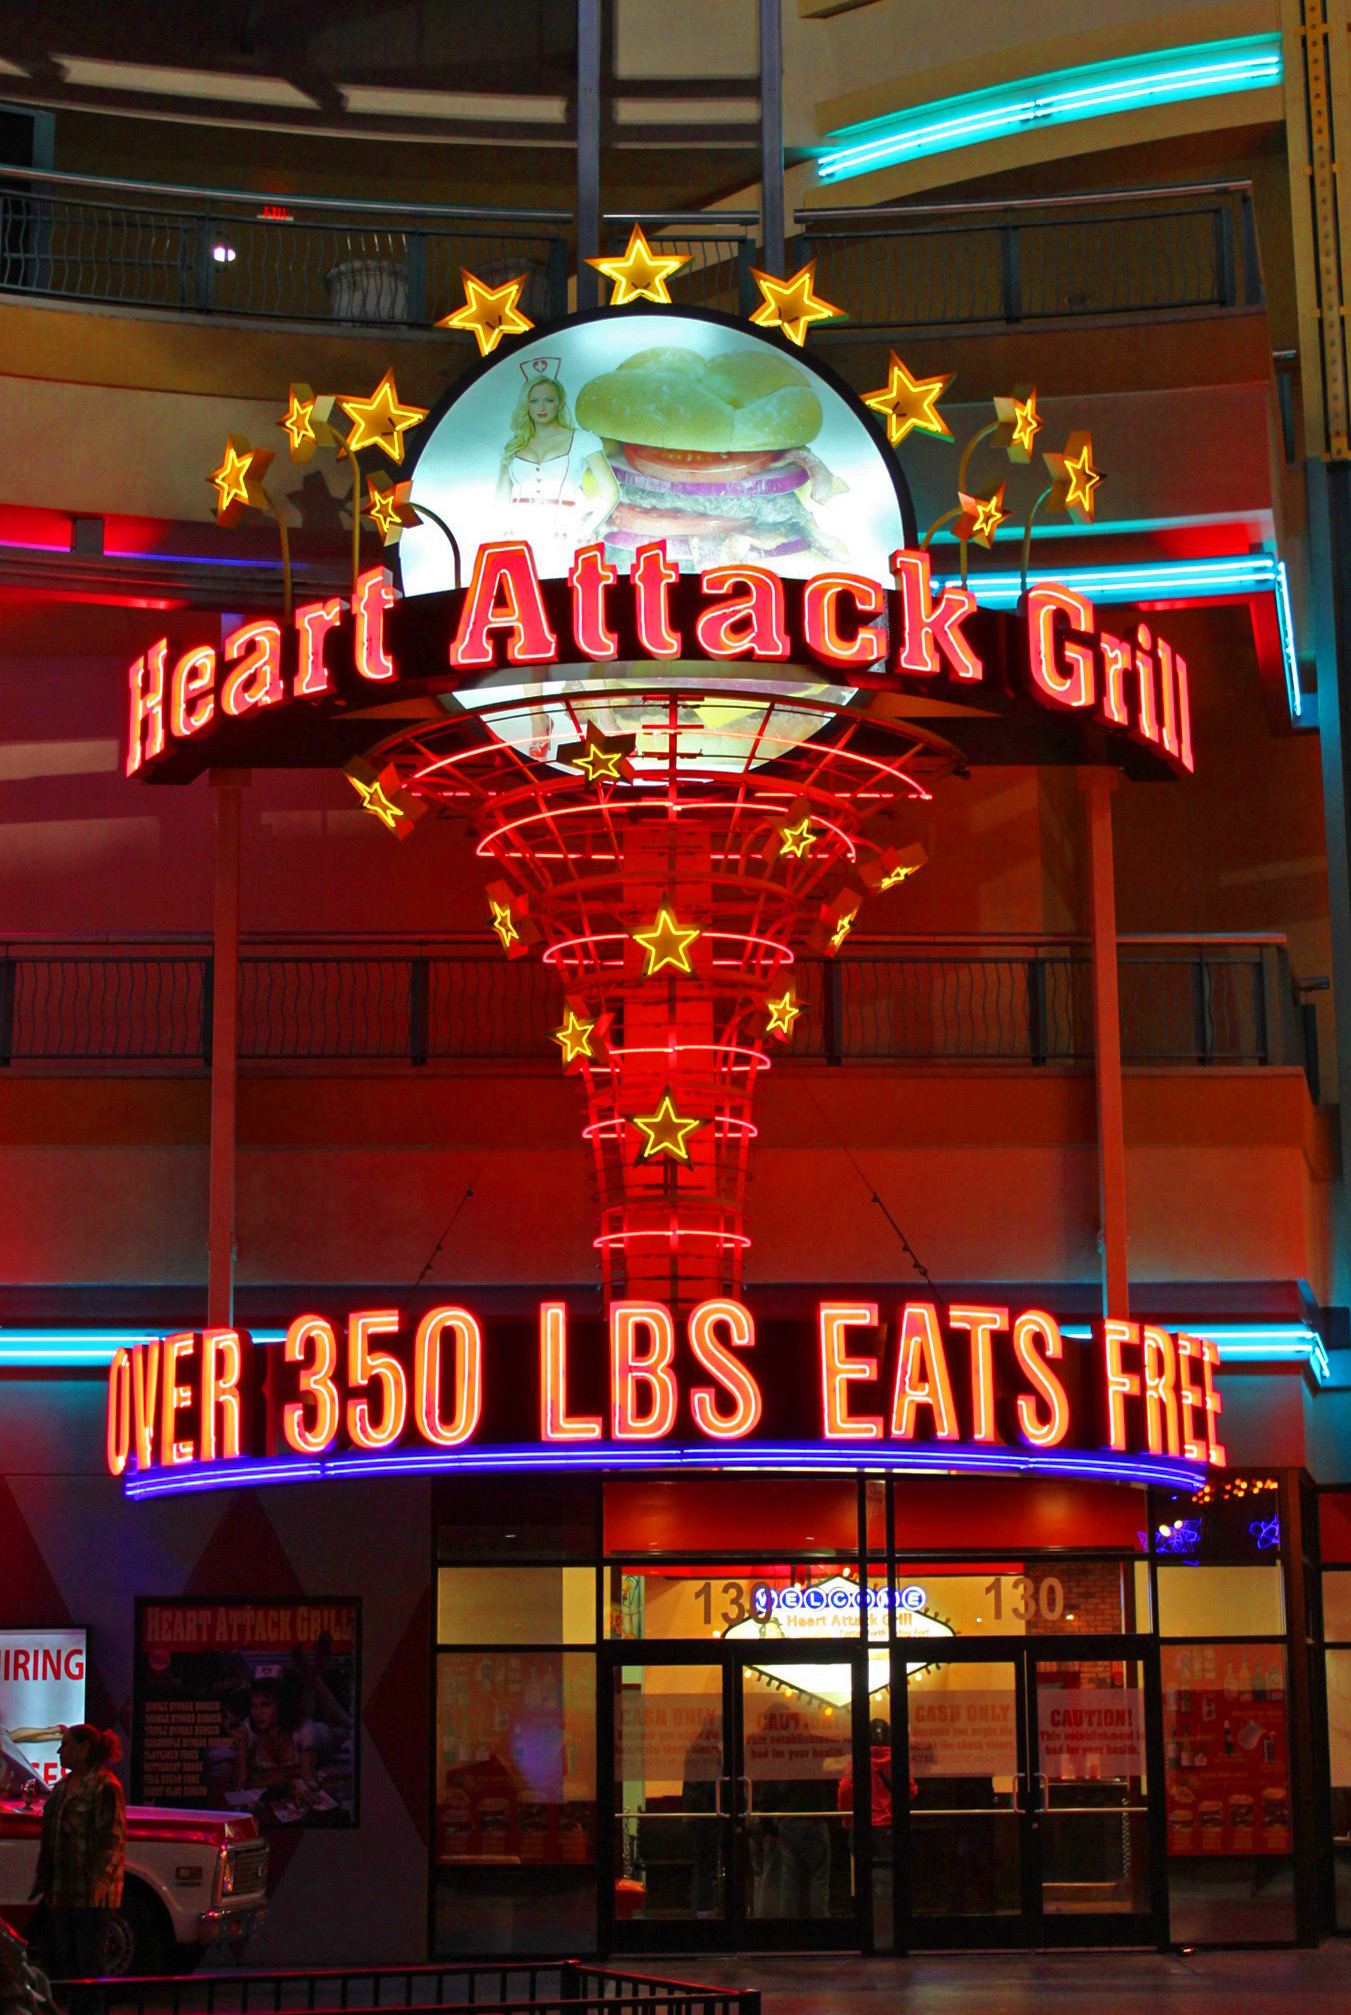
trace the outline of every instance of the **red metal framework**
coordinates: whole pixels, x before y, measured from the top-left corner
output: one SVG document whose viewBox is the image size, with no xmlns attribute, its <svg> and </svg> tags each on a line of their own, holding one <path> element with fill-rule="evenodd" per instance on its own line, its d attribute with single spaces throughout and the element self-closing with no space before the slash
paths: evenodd
<svg viewBox="0 0 1351 2015">
<path fill-rule="evenodd" d="M 830 687 L 791 683 L 776 666 L 774 685 L 729 681 L 673 665 L 667 683 L 625 683 L 623 666 L 604 682 L 484 691 L 440 720 L 389 740 L 370 760 L 395 766 L 404 789 L 470 821 L 478 853 L 502 878 L 488 885 L 495 927 L 509 956 L 539 956 L 559 974 L 564 1018 L 557 1034 L 565 1065 L 583 1078 L 598 1208 L 596 1243 L 607 1298 L 660 1299 L 680 1308 L 741 1288 L 754 1085 L 801 1008 L 792 978 L 803 941 L 829 953 L 842 944 L 864 895 L 910 872 L 895 856 L 913 837 L 901 813 L 958 760 L 941 739 Z"/>
</svg>

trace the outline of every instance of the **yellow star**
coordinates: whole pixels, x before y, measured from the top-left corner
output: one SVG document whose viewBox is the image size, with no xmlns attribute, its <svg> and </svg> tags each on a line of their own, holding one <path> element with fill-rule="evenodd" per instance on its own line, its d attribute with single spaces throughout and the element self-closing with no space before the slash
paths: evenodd
<svg viewBox="0 0 1351 2015">
<path fill-rule="evenodd" d="M 1005 485 L 1001 485 L 989 499 L 969 496 L 959 491 L 960 514 L 954 528 L 958 538 L 971 541 L 989 550 L 992 546 L 996 529 L 1008 517 L 1002 506 Z"/>
<path fill-rule="evenodd" d="M 701 934 L 698 927 L 684 928 L 679 925 L 669 904 L 663 902 L 659 907 L 654 923 L 644 931 L 632 933 L 633 939 L 645 952 L 647 961 L 645 976 L 652 977 L 667 966 L 687 974 L 692 972 L 689 956 L 689 947 Z"/>
<path fill-rule="evenodd" d="M 668 278 L 689 263 L 689 255 L 665 255 L 653 253 L 640 226 L 635 223 L 623 257 L 591 258 L 586 262 L 614 283 L 609 306 L 619 307 L 639 299 L 670 305 L 671 297 L 666 284 Z"/>
<path fill-rule="evenodd" d="M 590 1039 L 596 1028 L 596 1022 L 584 1020 L 570 1008 L 567 1019 L 562 1027 L 551 1032 L 551 1039 L 561 1045 L 564 1062 L 569 1064 L 579 1057 L 590 1058 L 593 1054 L 590 1044 Z"/>
<path fill-rule="evenodd" d="M 790 986 L 780 998 L 766 1000 L 769 1017 L 766 1032 L 778 1035 L 785 1040 L 791 1036 L 795 1022 L 803 1010 Z"/>
<path fill-rule="evenodd" d="M 1104 475 L 1093 465 L 1091 433 L 1075 432 L 1069 438 L 1062 452 L 1045 452 L 1043 459 L 1052 479 L 1051 506 L 1062 508 L 1079 523 L 1092 523 L 1095 513 L 1094 491 Z"/>
<path fill-rule="evenodd" d="M 490 907 L 492 915 L 491 927 L 498 936 L 503 949 L 508 951 L 512 943 L 519 941 L 519 934 L 509 905 L 490 898 Z"/>
<path fill-rule="evenodd" d="M 383 486 L 367 476 L 368 500 L 363 512 L 379 529 L 385 546 L 396 542 L 404 529 L 419 523 L 418 513 L 408 500 L 412 484 L 402 483 L 391 486 Z"/>
<path fill-rule="evenodd" d="M 997 444 L 1005 449 L 1011 461 L 1024 465 L 1031 460 L 1035 436 L 1043 424 L 1037 410 L 1035 386 L 1015 386 L 1010 396 L 996 395 L 994 401 L 997 416 L 1000 423 L 995 437 Z"/>
<path fill-rule="evenodd" d="M 885 415 L 889 442 L 894 446 L 900 444 L 913 429 L 942 438 L 951 439 L 951 431 L 937 409 L 937 402 L 953 379 L 953 374 L 941 374 L 928 379 L 915 379 L 893 350 L 890 354 L 888 386 L 864 395 L 864 403 L 871 409 Z"/>
<path fill-rule="evenodd" d="M 596 744 L 587 744 L 576 758 L 576 767 L 584 771 L 591 783 L 595 785 L 603 781 L 618 781 L 622 752 L 617 748 L 608 749 Z"/>
<path fill-rule="evenodd" d="M 490 354 L 504 336 L 526 332 L 535 325 L 518 307 L 529 276 L 524 273 L 495 287 L 487 285 L 463 267 L 461 274 L 466 300 L 461 308 L 437 322 L 439 328 L 466 329 L 473 334 L 483 357 Z"/>
<path fill-rule="evenodd" d="M 830 950 L 835 951 L 839 949 L 853 927 L 857 914 L 857 909 L 846 911 L 838 920 L 829 941 Z"/>
<path fill-rule="evenodd" d="M 217 491 L 216 519 L 221 526 L 232 525 L 246 508 L 266 508 L 260 482 L 274 458 L 272 451 L 264 449 L 251 449 L 245 437 L 232 435 L 227 438 L 225 453 L 221 466 L 206 479 Z"/>
<path fill-rule="evenodd" d="M 640 1162 L 665 1154 L 687 1164 L 691 1160 L 686 1137 L 702 1124 L 701 1120 L 681 1118 L 676 1111 L 671 1093 L 666 1090 L 655 1113 L 645 1117 L 633 1116 L 633 1123 L 647 1136 L 647 1143 L 640 1153 Z"/>
<path fill-rule="evenodd" d="M 810 326 L 817 322 L 844 315 L 845 311 L 817 296 L 813 290 L 817 261 L 813 259 L 788 281 L 752 268 L 751 273 L 762 295 L 761 305 L 750 315 L 751 322 L 761 327 L 780 328 L 793 344 L 800 347 Z"/>
<path fill-rule="evenodd" d="M 917 871 L 917 864 L 903 864 L 895 867 L 885 874 L 878 884 L 879 893 L 899 885 Z"/>
<path fill-rule="evenodd" d="M 289 389 L 288 413 L 277 423 L 288 435 L 291 459 L 296 460 L 308 460 L 317 444 L 314 417 L 317 398 L 306 386 L 293 384 Z"/>
<path fill-rule="evenodd" d="M 778 827 L 783 853 L 790 857 L 799 857 L 809 852 L 814 844 L 815 838 L 810 817 L 804 817 L 798 825 Z"/>
<path fill-rule="evenodd" d="M 426 417 L 427 410 L 400 404 L 392 372 L 388 369 L 374 391 L 367 399 L 340 397 L 338 402 L 353 424 L 345 442 L 349 452 L 356 453 L 368 447 L 378 448 L 397 464 L 403 460 L 403 433 Z"/>
<path fill-rule="evenodd" d="M 399 808 L 388 799 L 378 779 L 368 785 L 349 772 L 349 780 L 363 802 L 363 809 L 377 817 L 392 831 L 397 831 L 400 820 Z"/>
</svg>

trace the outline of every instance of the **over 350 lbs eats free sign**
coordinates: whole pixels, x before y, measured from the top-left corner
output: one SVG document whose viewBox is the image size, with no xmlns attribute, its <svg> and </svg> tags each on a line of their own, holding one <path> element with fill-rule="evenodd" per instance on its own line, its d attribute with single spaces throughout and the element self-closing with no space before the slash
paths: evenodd
<svg viewBox="0 0 1351 2015">
<path fill-rule="evenodd" d="M 222 1484 L 433 1468 L 775 1466 L 927 1467 L 1007 1472 L 1046 1469 L 1187 1487 L 1224 1460 L 1213 1342 L 1128 1321 L 1097 1321 L 1086 1341 L 1069 1338 L 1046 1310 L 908 1300 L 886 1312 L 870 1301 L 821 1301 L 815 1321 L 757 1321 L 744 1303 L 723 1297 L 703 1302 L 681 1323 L 662 1302 L 615 1301 L 607 1320 L 570 1320 L 564 1301 L 542 1302 L 536 1321 L 483 1323 L 465 1306 L 438 1305 L 413 1318 L 394 1308 L 298 1316 L 280 1343 L 263 1345 L 241 1330 L 188 1331 L 117 1352 L 108 1376 L 107 1461 L 133 1497 Z"/>
</svg>

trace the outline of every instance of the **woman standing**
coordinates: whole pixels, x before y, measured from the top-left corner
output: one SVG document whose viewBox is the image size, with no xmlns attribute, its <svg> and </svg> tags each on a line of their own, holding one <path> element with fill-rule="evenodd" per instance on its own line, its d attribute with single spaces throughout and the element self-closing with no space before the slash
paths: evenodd
<svg viewBox="0 0 1351 2015">
<path fill-rule="evenodd" d="M 109 1914 L 120 1906 L 122 1898 L 126 1827 L 124 1794 L 110 1767 L 121 1752 L 117 1734 L 82 1724 L 65 1729 L 58 1754 L 66 1773 L 45 1803 L 34 1894 L 43 1897 L 52 1919 L 55 1977 L 67 1980 L 88 1980 L 101 1975 Z"/>
</svg>

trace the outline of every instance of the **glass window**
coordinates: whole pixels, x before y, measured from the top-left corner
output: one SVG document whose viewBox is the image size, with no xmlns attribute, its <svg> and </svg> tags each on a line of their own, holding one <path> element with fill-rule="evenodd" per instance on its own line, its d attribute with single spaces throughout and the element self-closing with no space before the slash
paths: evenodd
<svg viewBox="0 0 1351 2015">
<path fill-rule="evenodd" d="M 607 1553 L 720 1551 L 732 1543 L 748 1551 L 775 1549 L 785 1555 L 806 1552 L 858 1552 L 858 1491 L 855 1477 L 756 1477 L 623 1478 L 608 1480 L 605 1486 L 605 1549 Z"/>
<path fill-rule="evenodd" d="M 1339 1931 L 1351 1929 L 1351 1650 L 1329 1650 L 1325 1655 L 1326 1663 L 1331 1809 L 1336 1910 L 1336 1926 Z"/>
<path fill-rule="evenodd" d="M 1159 1632 L 1163 1636 L 1261 1636 L 1283 1633 L 1285 1627 L 1281 1571 L 1279 1567 L 1177 1567 L 1160 1563 L 1158 1569 Z"/>
<path fill-rule="evenodd" d="M 1292 1852 L 1284 1647 L 1279 1644 L 1165 1645 L 1162 1655 L 1168 1853 L 1171 1859 L 1261 1861 Z M 1255 1868 L 1252 1889 L 1256 1897 L 1262 1886 Z"/>
<path fill-rule="evenodd" d="M 1210 1481 L 1196 1494 L 1186 1495 L 1156 1491 L 1150 1493 L 1153 1548 L 1158 1557 L 1190 1564 L 1229 1565 L 1279 1561 L 1281 1538 L 1278 1483 L 1271 1475 L 1230 1475 Z"/>
<path fill-rule="evenodd" d="M 508 1559 L 544 1561 L 587 1561 L 596 1559 L 600 1481 L 594 1477 L 530 1476 L 528 1490 L 523 1491 L 518 1476 L 435 1477 L 433 1501 L 439 1560 L 474 1562 Z"/>
<path fill-rule="evenodd" d="M 596 1779 L 595 1738 L 595 1662 L 593 1654 L 550 1651 L 440 1654 L 437 1672 L 437 1755 L 435 1860 L 444 1867 L 509 1862 L 532 1866 L 588 1863 L 594 1858 Z"/>
<path fill-rule="evenodd" d="M 815 1564 L 808 1566 L 673 1565 L 655 1569 L 635 1565 L 608 1568 L 610 1597 L 610 1637 L 622 1639 L 755 1641 L 762 1638 L 858 1638 L 860 1634 L 860 1598 L 856 1569 Z"/>
<path fill-rule="evenodd" d="M 1323 1617 L 1323 1637 L 1328 1642 L 1351 1642 L 1351 1571 L 1330 1571 L 1322 1575 Z"/>
<path fill-rule="evenodd" d="M 1321 1559 L 1328 1563 L 1351 1563 L 1351 1491 L 1324 1491 L 1319 1494 L 1319 1532 Z"/>
<path fill-rule="evenodd" d="M 504 1566 L 479 1568 L 452 1566 L 438 1570 L 438 1641 L 450 1645 L 548 1643 L 595 1643 L 596 1578 L 594 1568 Z"/>
<path fill-rule="evenodd" d="M 1059 1560 L 1052 1562 L 1008 1563 L 965 1573 L 935 1572 L 923 1564 L 897 1562 L 894 1604 L 896 1635 L 902 1640 L 1004 1635 L 1045 1637 L 1120 1633 L 1123 1629 L 1148 1628 L 1147 1616 L 1138 1625 L 1128 1612 L 1135 1593 L 1134 1563 L 1106 1560 Z M 883 1618 L 881 1634 L 885 1634 L 885 1567 L 877 1562 L 869 1573 L 872 1602 Z"/>
</svg>

